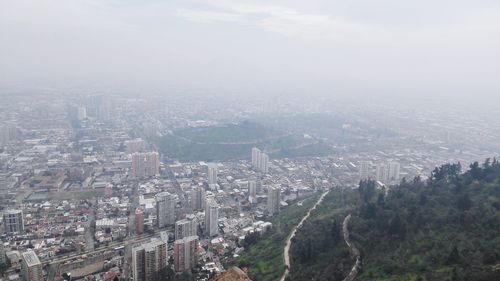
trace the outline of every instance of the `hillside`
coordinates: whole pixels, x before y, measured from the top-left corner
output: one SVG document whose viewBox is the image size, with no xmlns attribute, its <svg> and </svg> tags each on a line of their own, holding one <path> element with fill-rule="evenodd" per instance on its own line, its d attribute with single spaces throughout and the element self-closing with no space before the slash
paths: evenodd
<svg viewBox="0 0 500 281">
<path fill-rule="evenodd" d="M 228 265 L 248 268 L 248 274 L 251 279 L 255 281 L 269 281 L 278 280 L 285 270 L 284 266 L 283 249 L 287 238 L 294 226 L 298 224 L 301 219 L 314 204 L 317 199 L 317 195 L 303 200 L 302 204 L 295 203 L 281 209 L 279 214 L 271 219 L 273 225 L 272 229 L 261 236 L 257 234 L 247 236 L 244 242 L 245 250 L 239 257 L 226 261 L 227 266 Z"/>
<path fill-rule="evenodd" d="M 361 252 L 362 268 L 355 280 L 500 280 L 500 163 L 488 160 L 482 165 L 475 163 L 470 166 L 470 170 L 462 174 L 460 164 L 448 164 L 436 169 L 427 182 L 417 178 L 411 181 L 404 181 L 387 192 L 376 190 L 374 182 L 370 181 L 361 182 L 359 190 L 345 190 L 332 192 L 320 207 L 300 230 L 292 243 L 291 252 L 292 256 L 290 280 L 343 280 L 355 263 L 342 235 L 342 222 L 348 214 L 353 214 L 349 224 L 350 238 Z"/>
<path fill-rule="evenodd" d="M 309 139 L 304 139 L 302 136 L 290 134 L 284 131 L 275 129 L 252 122 L 246 121 L 236 124 L 229 124 L 217 126 L 179 129 L 157 140 L 157 145 L 162 153 L 170 158 L 182 161 L 218 161 L 249 158 L 252 147 L 257 147 L 263 150 L 272 156 L 285 157 L 292 157 L 316 155 L 322 155 L 331 153 L 331 148 L 316 141 Z"/>
</svg>

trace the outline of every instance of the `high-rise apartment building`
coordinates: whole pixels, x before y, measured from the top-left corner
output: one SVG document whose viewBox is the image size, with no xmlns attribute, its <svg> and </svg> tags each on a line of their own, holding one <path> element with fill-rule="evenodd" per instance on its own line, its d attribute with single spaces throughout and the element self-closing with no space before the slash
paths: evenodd
<svg viewBox="0 0 500 281">
<path fill-rule="evenodd" d="M 269 169 L 269 156 L 265 153 L 264 153 L 259 149 L 254 147 L 253 149 L 252 147 L 252 166 L 257 170 L 263 173 L 268 173 Z"/>
<path fill-rule="evenodd" d="M 4 212 L 3 217 L 4 229 L 6 234 L 19 233 L 23 233 L 24 231 L 24 223 L 23 214 L 22 210 L 8 210 Z"/>
<path fill-rule="evenodd" d="M 191 191 L 191 208 L 195 211 L 203 210 L 205 207 L 205 190 L 202 188 L 204 187 L 196 186 L 198 187 L 194 187 Z"/>
<path fill-rule="evenodd" d="M 391 161 L 393 162 L 389 162 L 389 174 L 388 176 L 391 183 L 395 184 L 399 183 L 400 177 L 400 163 L 395 161 Z"/>
<path fill-rule="evenodd" d="M 139 153 L 137 152 L 132 154 L 131 175 L 134 178 L 144 178 L 149 177 L 156 176 L 160 174 L 160 166 L 159 155 L 157 152 Z"/>
<path fill-rule="evenodd" d="M 112 111 L 111 100 L 107 97 L 103 95 L 91 95 L 86 97 L 85 104 L 86 110 L 86 114 L 90 117 L 101 120 L 108 120 L 112 116 L 111 111 Z"/>
<path fill-rule="evenodd" d="M 4 145 L 9 143 L 17 139 L 17 128 L 15 124 L 13 123 L 9 123 L 5 122 L 7 123 L 0 123 L 0 145 Z"/>
<path fill-rule="evenodd" d="M 252 166 L 255 168 L 259 166 L 260 160 L 261 150 L 255 147 L 251 149 L 252 157 Z"/>
<path fill-rule="evenodd" d="M 43 281 L 43 269 L 42 264 L 34 251 L 29 250 L 23 253 L 22 254 L 22 276 L 24 281 Z"/>
<path fill-rule="evenodd" d="M 129 140 L 125 141 L 124 145 L 125 145 L 127 153 L 130 154 L 138 152 L 144 152 L 145 150 L 145 141 L 139 138 L 137 139 Z"/>
<path fill-rule="evenodd" d="M 161 233 L 160 238 L 153 238 L 148 242 L 132 248 L 132 265 L 133 277 L 135 281 L 160 281 L 160 275 L 159 273 L 167 267 L 168 259 L 167 251 L 168 235 L 165 233 Z"/>
<path fill-rule="evenodd" d="M 208 164 L 208 183 L 211 184 L 216 184 L 217 182 L 217 173 L 218 171 L 217 164 L 213 163 L 209 163 L 211 164 Z"/>
<path fill-rule="evenodd" d="M 175 223 L 175 240 L 177 240 L 181 239 L 185 237 L 193 236 L 197 236 L 198 223 L 195 216 L 189 216 L 188 218 L 181 220 L 180 220 Z"/>
<path fill-rule="evenodd" d="M 382 183 L 387 184 L 388 184 L 389 174 L 389 170 L 387 165 L 383 163 L 379 163 L 376 168 L 376 180 Z"/>
<path fill-rule="evenodd" d="M 261 152 L 260 163 L 258 167 L 261 172 L 267 174 L 269 169 L 269 156 L 266 154 Z"/>
<path fill-rule="evenodd" d="M 272 216 L 278 213 L 279 213 L 280 208 L 281 196 L 281 192 L 279 187 L 269 187 L 268 190 L 267 206 L 267 210 L 269 215 Z"/>
<path fill-rule="evenodd" d="M 371 163 L 368 161 L 361 161 L 359 164 L 359 172 L 360 180 L 365 180 L 370 178 L 371 167 Z"/>
<path fill-rule="evenodd" d="M 161 228 L 175 224 L 175 203 L 176 205 L 175 199 L 173 195 L 167 192 L 163 192 L 156 194 L 155 198 L 156 204 L 157 227 Z"/>
<path fill-rule="evenodd" d="M 257 193 L 257 182 L 255 181 L 248 181 L 248 191 L 249 201 L 250 199 L 251 198 L 255 198 Z"/>
<path fill-rule="evenodd" d="M 217 203 L 214 198 L 207 198 L 205 209 L 205 235 L 210 237 L 215 236 L 218 234 L 218 211 L 219 207 Z"/>
<path fill-rule="evenodd" d="M 176 272 L 183 272 L 192 268 L 197 265 L 198 261 L 198 246 L 199 248 L 198 236 L 191 236 L 176 240 L 175 239 L 174 246 L 174 267 Z"/>
<path fill-rule="evenodd" d="M 135 212 L 135 230 L 137 235 L 139 235 L 143 233 L 144 231 L 144 210 L 143 212 L 142 208 L 137 208 Z"/>
</svg>

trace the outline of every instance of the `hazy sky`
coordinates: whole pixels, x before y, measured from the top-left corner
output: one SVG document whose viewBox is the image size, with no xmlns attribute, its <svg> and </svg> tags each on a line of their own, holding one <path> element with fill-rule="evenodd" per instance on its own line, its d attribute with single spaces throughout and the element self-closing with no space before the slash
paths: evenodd
<svg viewBox="0 0 500 281">
<path fill-rule="evenodd" d="M 419 94 L 423 95 L 448 94 L 500 95 L 500 0 L 418 0 L 413 1 L 391 0 L 260 1 L 176 0 L 155 1 L 141 0 L 0 0 L 0 88 L 19 87 L 62 87 L 99 88 L 115 90 L 129 89 L 146 91 L 154 89 L 201 90 L 237 93 L 360 93 Z"/>
</svg>

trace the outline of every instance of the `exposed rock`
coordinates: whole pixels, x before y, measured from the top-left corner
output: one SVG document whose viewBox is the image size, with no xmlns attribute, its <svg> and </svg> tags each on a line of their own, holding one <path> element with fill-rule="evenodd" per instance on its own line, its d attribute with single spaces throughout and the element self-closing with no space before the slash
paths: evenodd
<svg viewBox="0 0 500 281">
<path fill-rule="evenodd" d="M 209 281 L 251 281 L 251 279 L 240 269 L 236 267 L 233 267 L 228 270 L 215 276 Z"/>
</svg>

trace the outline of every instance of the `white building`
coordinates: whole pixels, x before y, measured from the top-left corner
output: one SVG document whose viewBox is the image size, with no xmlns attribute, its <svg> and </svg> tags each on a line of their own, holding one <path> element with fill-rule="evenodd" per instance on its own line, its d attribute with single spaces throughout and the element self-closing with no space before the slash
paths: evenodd
<svg viewBox="0 0 500 281">
<path fill-rule="evenodd" d="M 263 173 L 268 173 L 269 167 L 269 156 L 261 151 L 260 149 L 254 147 L 253 149 L 252 147 L 252 166 L 257 170 Z"/>
<path fill-rule="evenodd" d="M 175 204 L 176 204 L 174 196 L 167 192 L 162 192 L 155 195 L 155 199 L 156 203 L 156 207 L 157 225 L 160 228 L 175 224 Z"/>
<path fill-rule="evenodd" d="M 210 237 L 218 235 L 218 213 L 219 207 L 217 203 L 214 198 L 207 198 L 205 210 L 205 234 Z"/>
<path fill-rule="evenodd" d="M 384 163 L 379 163 L 376 168 L 376 180 L 385 184 L 388 184 L 389 175 L 389 171 L 388 166 Z"/>
<path fill-rule="evenodd" d="M 191 217 L 177 221 L 175 224 L 175 240 L 183 239 L 184 237 L 195 236 L 197 235 L 198 223 L 195 217 L 193 216 Z"/>
<path fill-rule="evenodd" d="M 209 163 L 207 167 L 208 167 L 208 181 L 209 185 L 212 184 L 216 184 L 217 182 L 217 174 L 218 170 L 217 168 L 217 164 L 213 163 Z"/>
<path fill-rule="evenodd" d="M 360 180 L 365 180 L 370 178 L 371 166 L 371 162 L 367 161 L 361 161 L 359 164 L 359 174 Z"/>
<path fill-rule="evenodd" d="M 257 185 L 256 181 L 248 181 L 248 197 L 249 201 L 250 201 L 255 198 L 256 198 L 257 190 Z"/>
<path fill-rule="evenodd" d="M 194 187 L 191 191 L 191 208 L 195 211 L 203 210 L 205 207 L 205 190 L 202 188 L 204 187 L 196 186 L 198 187 Z"/>
<path fill-rule="evenodd" d="M 255 147 L 251 149 L 252 157 L 252 166 L 256 168 L 259 165 L 260 161 L 261 150 Z"/>
<path fill-rule="evenodd" d="M 281 198 L 280 188 L 278 187 L 269 187 L 268 190 L 267 206 L 267 210 L 269 215 L 272 216 L 278 213 L 279 213 Z"/>
<path fill-rule="evenodd" d="M 267 174 L 269 169 L 269 156 L 267 154 L 263 153 L 261 153 L 260 162 L 259 167 L 258 167 L 261 172 Z"/>
<path fill-rule="evenodd" d="M 399 183 L 400 177 L 400 163 L 398 162 L 393 161 L 389 163 L 389 172 L 388 176 L 391 183 Z"/>
</svg>

